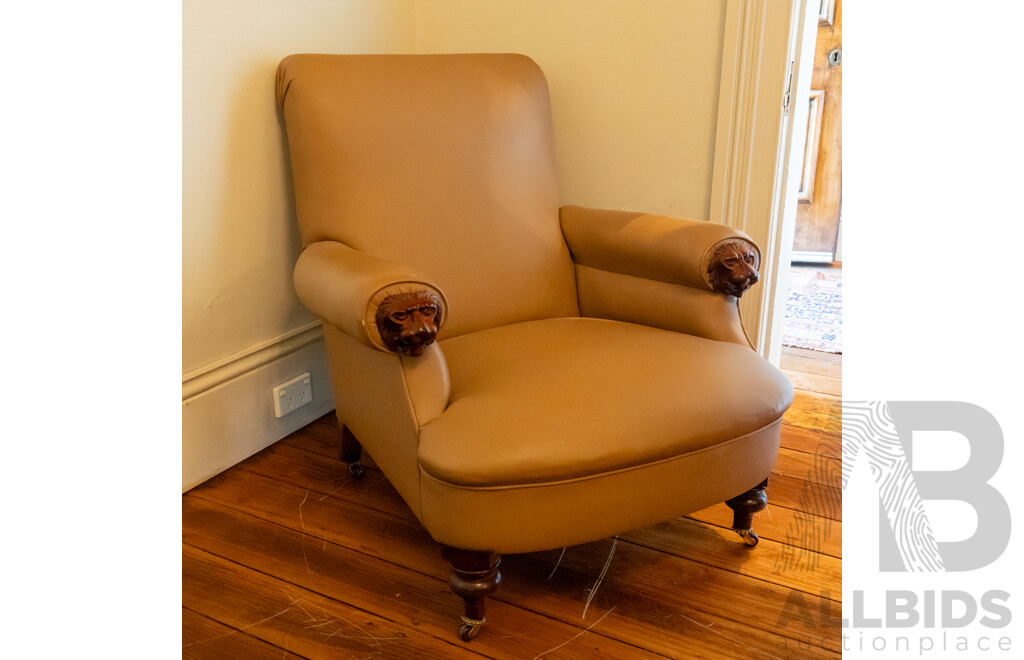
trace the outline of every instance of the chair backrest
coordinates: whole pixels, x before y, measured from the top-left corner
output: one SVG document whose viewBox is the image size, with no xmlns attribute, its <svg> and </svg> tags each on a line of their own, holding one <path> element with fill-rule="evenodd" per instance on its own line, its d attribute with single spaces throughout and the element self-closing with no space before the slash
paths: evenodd
<svg viewBox="0 0 1024 660">
<path fill-rule="evenodd" d="M 283 110 L 290 151 L 297 212 L 303 242 L 337 241 L 368 254 L 413 268 L 442 287 L 449 301 L 449 316 L 441 336 L 451 336 L 518 321 L 578 315 L 573 264 L 559 227 L 559 198 L 555 172 L 550 104 L 546 80 L 534 62 L 522 55 L 293 55 L 282 60 L 277 73 L 277 99 Z"/>
</svg>

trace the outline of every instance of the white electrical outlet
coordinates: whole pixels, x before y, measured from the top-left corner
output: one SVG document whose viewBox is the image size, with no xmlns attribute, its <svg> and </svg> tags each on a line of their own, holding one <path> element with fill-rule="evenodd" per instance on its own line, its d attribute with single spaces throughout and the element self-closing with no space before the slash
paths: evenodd
<svg viewBox="0 0 1024 660">
<path fill-rule="evenodd" d="M 273 388 L 273 393 L 275 417 L 279 418 L 299 408 L 312 402 L 313 398 L 310 374 L 307 372 Z"/>
</svg>

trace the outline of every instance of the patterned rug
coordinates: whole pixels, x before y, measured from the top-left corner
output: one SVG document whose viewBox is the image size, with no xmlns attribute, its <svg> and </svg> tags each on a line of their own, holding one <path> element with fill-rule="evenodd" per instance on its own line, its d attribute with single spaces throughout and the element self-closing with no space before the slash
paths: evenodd
<svg viewBox="0 0 1024 660">
<path fill-rule="evenodd" d="M 842 268 L 820 268 L 804 266 L 791 266 L 782 345 L 833 353 L 842 353 Z"/>
</svg>

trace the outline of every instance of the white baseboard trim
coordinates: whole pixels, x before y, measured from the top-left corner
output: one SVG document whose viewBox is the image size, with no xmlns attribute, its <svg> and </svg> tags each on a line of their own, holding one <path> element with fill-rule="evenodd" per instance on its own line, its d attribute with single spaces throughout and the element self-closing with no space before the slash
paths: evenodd
<svg viewBox="0 0 1024 660">
<path fill-rule="evenodd" d="M 182 388 L 182 488 L 184 492 L 227 469 L 334 409 L 333 394 L 327 364 L 321 324 L 317 322 L 233 357 L 185 375 Z M 314 401 L 281 418 L 275 418 L 272 388 L 304 372 L 310 372 Z"/>
</svg>

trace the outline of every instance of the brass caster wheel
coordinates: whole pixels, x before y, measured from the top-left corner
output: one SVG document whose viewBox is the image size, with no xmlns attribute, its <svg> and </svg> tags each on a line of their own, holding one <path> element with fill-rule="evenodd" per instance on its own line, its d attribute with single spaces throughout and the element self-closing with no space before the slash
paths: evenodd
<svg viewBox="0 0 1024 660">
<path fill-rule="evenodd" d="M 462 619 L 463 624 L 460 626 L 459 635 L 462 640 L 468 642 L 472 640 L 478 635 L 480 628 L 486 619 L 476 620 L 463 616 Z"/>
<path fill-rule="evenodd" d="M 735 529 L 734 531 L 740 535 L 746 545 L 752 547 L 757 545 L 759 541 L 758 535 L 751 529 Z"/>
<path fill-rule="evenodd" d="M 350 472 L 354 479 L 361 480 L 365 476 L 364 469 L 362 465 L 358 463 L 350 463 L 349 468 Z"/>
</svg>

